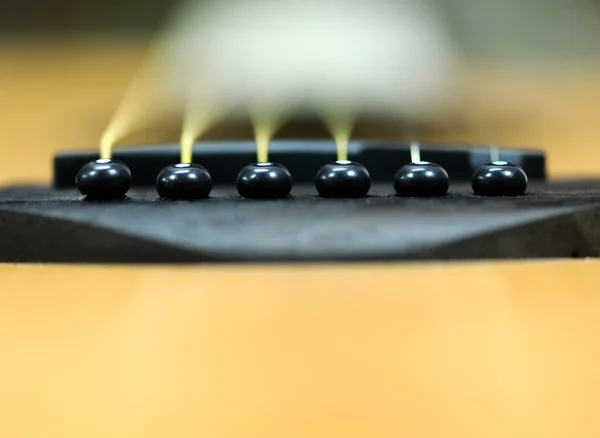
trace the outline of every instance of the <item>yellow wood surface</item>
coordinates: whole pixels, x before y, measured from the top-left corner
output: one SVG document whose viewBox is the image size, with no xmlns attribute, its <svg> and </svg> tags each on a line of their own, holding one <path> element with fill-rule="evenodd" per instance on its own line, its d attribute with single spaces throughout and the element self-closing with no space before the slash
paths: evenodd
<svg viewBox="0 0 600 438">
<path fill-rule="evenodd" d="M 0 265 L 0 437 L 92 437 L 216 437 L 220 438 L 267 437 L 598 437 L 600 433 L 600 317 L 600 262 L 580 260 L 513 263 L 474 263 L 145 267 Z M 140 46 L 73 42 L 42 44 L 0 44 L 0 182 L 47 182 L 51 175 L 51 157 L 56 149 L 94 146 L 141 59 Z M 545 77 L 530 95 L 544 111 L 507 125 L 489 128 L 500 144 L 544 146 L 550 153 L 550 170 L 554 176 L 598 175 L 600 79 L 591 73 Z M 482 74 L 473 89 L 503 89 L 492 75 Z"/>
<path fill-rule="evenodd" d="M 568 262 L 437 265 L 298 266 L 162 267 L 49 267 L 7 266 L 0 269 L 0 389 L 0 437 L 11 437 L 303 437 L 597 437 L 600 432 L 600 371 L 600 295 L 598 291 L 599 262 Z"/>
</svg>

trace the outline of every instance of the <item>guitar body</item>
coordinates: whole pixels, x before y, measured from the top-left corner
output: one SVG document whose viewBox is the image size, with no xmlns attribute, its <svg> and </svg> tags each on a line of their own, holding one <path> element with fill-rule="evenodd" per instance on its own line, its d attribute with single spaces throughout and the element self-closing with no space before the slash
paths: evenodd
<svg viewBox="0 0 600 438">
<path fill-rule="evenodd" d="M 560 179 L 596 178 L 598 173 L 597 133 L 592 129 L 598 84 L 588 78 L 570 79 L 579 85 L 565 91 L 563 103 L 584 116 L 560 118 L 550 110 L 528 125 L 515 123 L 515 130 L 501 130 L 500 144 L 541 144 L 548 157 L 548 181 L 532 182 L 529 199 L 486 201 L 486 205 L 513 209 L 515 222 L 478 235 L 494 248 L 503 241 L 502 260 L 478 260 L 482 248 L 465 238 L 474 255 L 467 260 L 448 262 L 442 251 L 438 257 L 374 257 L 367 261 L 328 256 L 319 262 L 274 256 L 230 259 L 225 263 L 200 263 L 202 251 L 184 260 L 135 260 L 119 250 L 110 261 L 110 250 L 89 265 L 81 254 L 99 254 L 103 241 L 110 249 L 109 226 L 101 221 L 101 205 L 81 203 L 75 190 L 56 192 L 49 188 L 53 172 L 50 164 L 56 151 L 73 144 L 90 145 L 97 141 L 139 58 L 121 57 L 97 45 L 46 50 L 22 45 L 2 47 L 0 63 L 10 67 L 0 72 L 9 83 L 0 109 L 2 156 L 2 241 L 30 236 L 31 247 L 44 248 L 48 263 L 0 265 L 0 436 L 8 438 L 49 436 L 72 437 L 363 437 L 367 436 L 476 437 L 593 437 L 600 429 L 595 407 L 600 403 L 599 279 L 600 263 L 585 256 L 597 256 L 597 183 L 590 180 L 573 185 Z M 378 211 L 391 223 L 392 215 L 439 208 L 387 198 L 385 187 L 373 205 L 359 206 L 360 211 Z M 135 188 L 130 205 L 146 208 L 159 203 L 151 189 Z M 93 248 L 75 240 L 86 221 L 96 236 Z M 34 262 L 39 252 L 16 248 L 12 262 Z M 530 221 L 523 219 L 530 211 L 566 210 Z M 453 195 L 469 205 L 474 199 L 466 184 Z M 44 187 L 36 190 L 28 186 L 24 197 L 13 192 L 20 183 Z M 299 202 L 305 210 L 312 201 L 320 208 L 330 208 L 308 196 Z M 462 224 L 472 225 L 467 209 L 459 211 Z M 149 240 L 148 254 L 159 254 L 156 240 Z M 332 210 L 343 223 L 346 210 Z M 451 209 L 456 197 L 438 204 Z M 131 224 L 126 239 L 140 232 Z M 112 61 L 113 75 L 101 74 Z M 182 206 L 191 217 L 195 207 Z M 283 207 L 293 220 L 292 207 Z"/>
</svg>

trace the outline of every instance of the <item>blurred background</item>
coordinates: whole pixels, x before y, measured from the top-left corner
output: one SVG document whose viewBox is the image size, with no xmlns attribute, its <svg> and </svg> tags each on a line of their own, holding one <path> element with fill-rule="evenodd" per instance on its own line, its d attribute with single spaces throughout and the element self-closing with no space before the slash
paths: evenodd
<svg viewBox="0 0 600 438">
<path fill-rule="evenodd" d="M 451 109 L 445 119 L 425 117 L 417 133 L 424 140 L 461 141 L 544 148 L 548 150 L 550 175 L 558 177 L 600 176 L 600 156 L 597 145 L 600 133 L 600 0 L 514 0 L 492 1 L 462 0 L 431 0 L 439 17 L 440 33 L 456 51 L 459 75 L 455 83 L 461 94 L 461 104 Z M 202 0 L 184 3 L 171 0 L 4 0 L 0 9 L 0 145 L 3 163 L 0 183 L 49 182 L 52 156 L 58 149 L 95 148 L 157 36 L 175 12 L 188 9 L 199 15 L 206 14 Z M 181 121 L 175 117 L 158 121 L 129 136 L 124 143 L 178 141 Z M 402 138 L 406 133 L 372 121 L 355 135 Z M 246 127 L 217 130 L 213 135 L 249 136 L 252 132 Z M 221 9 L 235 11 L 240 15 L 239 6 L 254 3 L 221 0 Z M 315 135 L 325 135 L 322 127 L 314 126 Z M 204 15 L 205 22 L 210 22 L 212 17 Z"/>
</svg>

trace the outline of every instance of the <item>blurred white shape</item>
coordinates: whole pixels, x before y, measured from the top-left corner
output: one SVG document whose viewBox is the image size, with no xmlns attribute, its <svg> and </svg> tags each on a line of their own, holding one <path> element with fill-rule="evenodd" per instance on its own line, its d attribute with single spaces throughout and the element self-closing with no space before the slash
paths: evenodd
<svg viewBox="0 0 600 438">
<path fill-rule="evenodd" d="M 177 100 L 187 107 L 204 107 L 209 102 L 221 102 L 228 105 L 272 107 L 276 109 L 287 107 L 312 112 L 333 111 L 351 108 L 370 115 L 393 114 L 406 118 L 427 117 L 450 110 L 459 94 L 455 52 L 433 6 L 426 1 L 383 0 L 219 0 L 207 2 L 193 2 L 186 4 L 168 29 L 161 66 L 165 69 L 163 78 Z"/>
</svg>

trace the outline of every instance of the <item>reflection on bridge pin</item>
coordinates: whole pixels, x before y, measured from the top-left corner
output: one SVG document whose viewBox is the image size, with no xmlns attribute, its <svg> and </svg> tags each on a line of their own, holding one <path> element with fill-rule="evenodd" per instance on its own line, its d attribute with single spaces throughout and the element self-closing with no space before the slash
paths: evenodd
<svg viewBox="0 0 600 438">
<path fill-rule="evenodd" d="M 182 163 L 175 165 L 171 165 L 164 168 L 159 174 L 156 181 L 156 187 L 158 194 L 162 199 L 175 200 L 196 200 L 208 198 L 212 188 L 212 181 L 209 172 L 202 166 L 190 163 Z"/>
<path fill-rule="evenodd" d="M 371 186 L 371 178 L 369 172 L 362 164 L 346 160 L 338 160 L 338 161 L 324 165 L 317 171 L 315 186 L 320 196 L 324 198 L 361 198 L 367 196 Z"/>
<path fill-rule="evenodd" d="M 86 164 L 79 170 L 75 181 L 78 189 L 82 195 L 84 195 L 86 200 L 99 201 L 119 200 L 124 198 L 131 185 L 131 171 L 125 164 L 120 161 L 112 159 L 100 159 Z"/>
<path fill-rule="evenodd" d="M 421 161 L 420 146 L 418 142 L 412 142 L 410 145 L 411 163 L 400 168 L 396 173 L 394 177 L 394 188 L 398 196 L 405 197 L 441 197 L 447 194 L 449 186 L 449 177 L 446 171 L 438 164 Z"/>
<path fill-rule="evenodd" d="M 239 195 L 244 198 L 253 199 L 282 199 L 288 197 L 292 188 L 292 178 L 288 169 L 284 166 L 278 163 L 263 162 L 247 165 L 241 170 L 237 177 L 237 187 Z"/>
<path fill-rule="evenodd" d="M 490 148 L 490 154 L 491 162 L 476 169 L 472 178 L 472 188 L 475 194 L 479 196 L 500 197 L 506 197 L 521 196 L 526 192 L 528 181 L 527 175 L 521 167 L 515 164 L 500 160 L 500 156 L 499 149 L 494 146 Z"/>
</svg>

